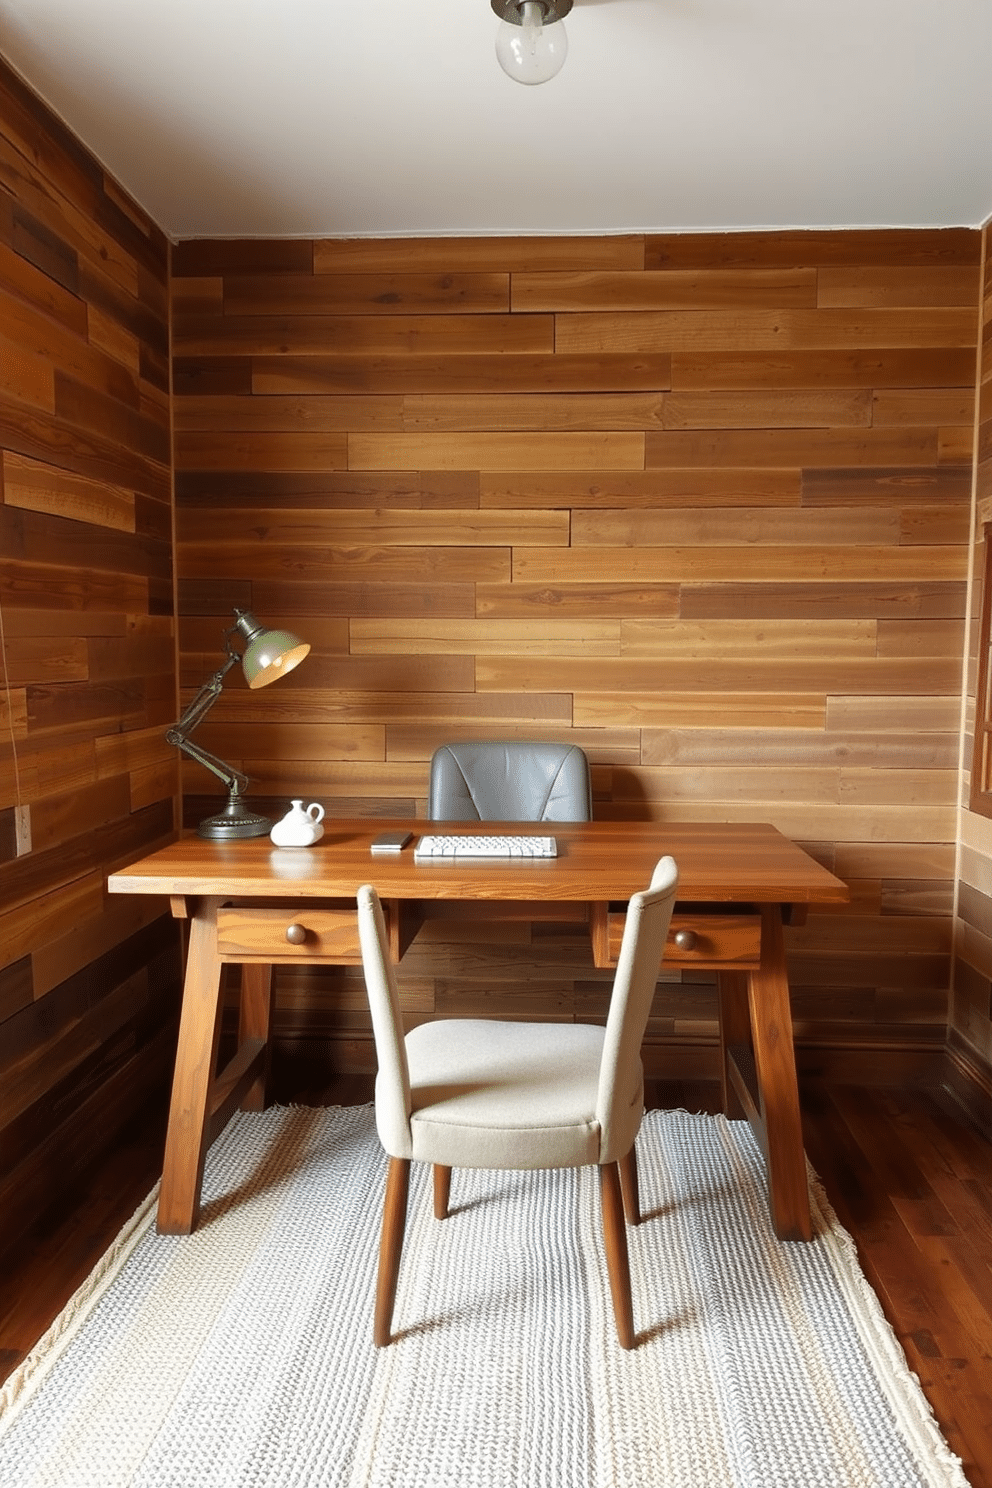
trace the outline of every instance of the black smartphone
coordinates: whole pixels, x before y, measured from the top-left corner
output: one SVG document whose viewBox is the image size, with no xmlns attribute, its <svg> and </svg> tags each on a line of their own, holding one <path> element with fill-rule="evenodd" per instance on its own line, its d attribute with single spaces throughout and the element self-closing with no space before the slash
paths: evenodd
<svg viewBox="0 0 992 1488">
<path fill-rule="evenodd" d="M 372 855 L 386 855 L 398 853 L 413 839 L 413 832 L 406 830 L 391 830 L 380 834 L 372 841 L 371 850 Z"/>
</svg>

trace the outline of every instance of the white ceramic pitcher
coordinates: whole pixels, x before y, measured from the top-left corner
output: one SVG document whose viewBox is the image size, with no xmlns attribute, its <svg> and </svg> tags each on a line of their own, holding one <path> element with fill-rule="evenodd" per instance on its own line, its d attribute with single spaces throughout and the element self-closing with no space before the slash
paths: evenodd
<svg viewBox="0 0 992 1488">
<path fill-rule="evenodd" d="M 324 829 L 321 823 L 325 814 L 323 806 L 317 802 L 313 802 L 304 809 L 302 798 L 291 800 L 291 809 L 282 819 L 274 824 L 270 833 L 271 841 L 280 847 L 310 847 L 323 835 Z"/>
</svg>

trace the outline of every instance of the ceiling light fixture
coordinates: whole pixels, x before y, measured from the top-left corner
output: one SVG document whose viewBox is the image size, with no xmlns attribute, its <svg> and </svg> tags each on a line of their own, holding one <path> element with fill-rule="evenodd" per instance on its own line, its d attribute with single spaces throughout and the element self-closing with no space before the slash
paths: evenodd
<svg viewBox="0 0 992 1488">
<path fill-rule="evenodd" d="M 501 20 L 496 41 L 496 54 L 501 67 L 508 76 L 521 83 L 531 85 L 542 83 L 558 74 L 567 56 L 567 37 L 561 20 L 571 11 L 573 0 L 491 0 L 491 7 Z"/>
</svg>

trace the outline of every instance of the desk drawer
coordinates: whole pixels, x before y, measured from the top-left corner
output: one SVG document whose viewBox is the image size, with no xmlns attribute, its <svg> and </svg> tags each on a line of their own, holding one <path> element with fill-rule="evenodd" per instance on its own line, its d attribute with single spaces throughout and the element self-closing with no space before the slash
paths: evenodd
<svg viewBox="0 0 992 1488">
<path fill-rule="evenodd" d="M 290 964 L 297 961 L 327 960 L 335 964 L 356 965 L 361 963 L 356 910 L 353 905 L 339 908 L 312 907 L 289 903 L 284 908 L 240 907 L 220 908 L 217 921 L 217 948 L 221 958 L 237 961 L 256 959 L 272 964 Z"/>
<path fill-rule="evenodd" d="M 756 914 L 740 914 L 676 912 L 672 918 L 665 947 L 664 964 L 670 966 L 703 966 L 726 970 L 755 968 L 760 964 L 761 941 L 761 916 Z M 610 909 L 606 917 L 605 936 L 601 942 L 609 959 L 605 964 L 615 966 L 619 952 L 626 916 L 624 911 Z"/>
<path fill-rule="evenodd" d="M 756 967 L 760 963 L 761 941 L 761 917 L 757 915 L 740 915 L 674 914 L 670 925 L 664 957 L 666 963 L 687 965 L 703 963 L 727 969 Z"/>
</svg>

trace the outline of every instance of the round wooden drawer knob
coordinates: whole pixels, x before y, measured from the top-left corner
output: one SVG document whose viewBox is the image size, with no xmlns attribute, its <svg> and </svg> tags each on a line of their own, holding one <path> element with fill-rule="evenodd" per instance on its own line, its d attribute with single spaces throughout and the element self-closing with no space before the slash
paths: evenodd
<svg viewBox="0 0 992 1488">
<path fill-rule="evenodd" d="M 307 932 L 304 926 L 298 923 L 292 923 L 287 928 L 285 933 L 287 942 L 294 945 L 302 945 L 305 941 L 307 937 Z"/>
<path fill-rule="evenodd" d="M 690 951 L 696 947 L 698 938 L 696 932 L 690 929 L 679 929 L 674 936 L 674 944 L 679 950 L 686 951 Z"/>
</svg>

